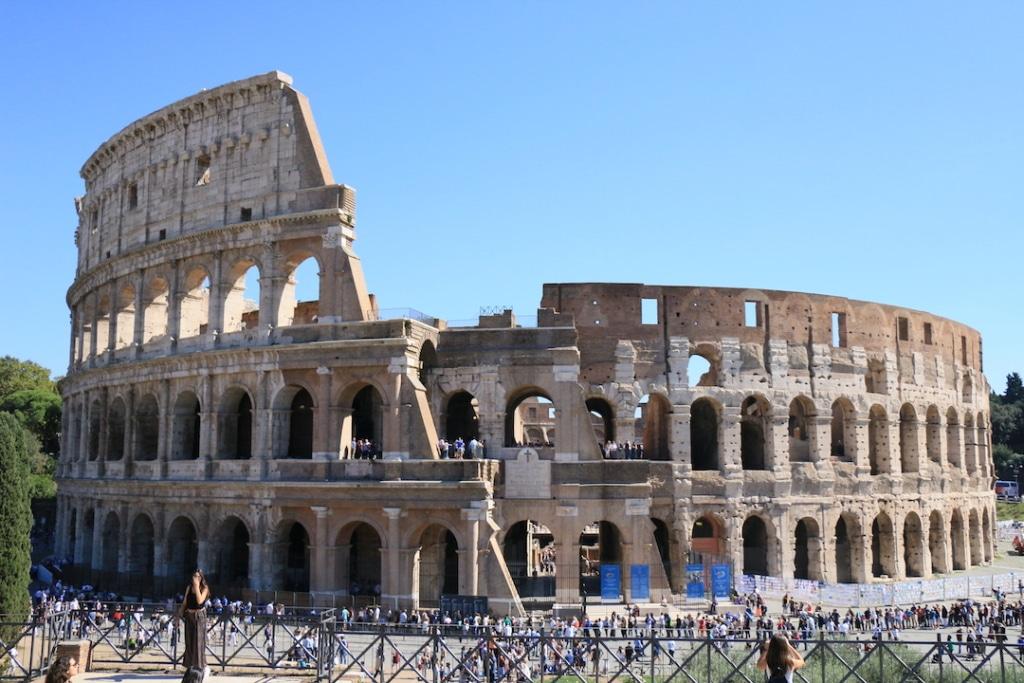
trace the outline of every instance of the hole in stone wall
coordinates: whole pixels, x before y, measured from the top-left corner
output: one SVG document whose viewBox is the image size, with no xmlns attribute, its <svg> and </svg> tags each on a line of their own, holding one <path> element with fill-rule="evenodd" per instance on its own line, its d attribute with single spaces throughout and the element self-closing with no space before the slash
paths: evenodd
<svg viewBox="0 0 1024 683">
<path fill-rule="evenodd" d="M 654 325 L 658 324 L 658 303 L 657 299 L 642 299 L 641 302 L 642 320 L 642 324 L 647 325 Z"/>
<path fill-rule="evenodd" d="M 760 323 L 759 316 L 759 304 L 755 301 L 744 301 L 744 325 L 747 327 L 758 327 Z"/>
</svg>

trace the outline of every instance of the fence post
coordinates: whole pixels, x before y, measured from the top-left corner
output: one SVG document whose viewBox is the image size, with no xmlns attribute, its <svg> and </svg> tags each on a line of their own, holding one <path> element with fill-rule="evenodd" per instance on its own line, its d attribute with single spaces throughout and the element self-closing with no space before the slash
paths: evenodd
<svg viewBox="0 0 1024 683">
<path fill-rule="evenodd" d="M 825 633 L 822 627 L 819 631 L 819 654 L 821 661 L 821 681 L 824 683 L 826 670 L 825 653 Z"/>
<path fill-rule="evenodd" d="M 229 610 L 225 609 L 220 616 L 222 646 L 221 659 L 221 668 L 222 674 L 226 669 L 226 643 L 228 635 L 228 626 L 227 621 L 230 621 Z"/>
<path fill-rule="evenodd" d="M 540 632 L 539 650 L 540 670 L 540 677 L 541 683 L 543 683 L 545 676 L 546 660 L 545 645 L 546 641 L 545 630 L 542 625 Z"/>
</svg>

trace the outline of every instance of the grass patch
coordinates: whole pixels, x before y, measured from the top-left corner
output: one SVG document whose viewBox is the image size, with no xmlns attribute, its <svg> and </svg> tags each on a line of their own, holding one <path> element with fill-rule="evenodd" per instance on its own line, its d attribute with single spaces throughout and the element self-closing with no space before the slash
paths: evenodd
<svg viewBox="0 0 1024 683">
<path fill-rule="evenodd" d="M 1016 503 L 1001 501 L 996 501 L 996 510 L 997 520 L 1001 521 L 1024 520 L 1024 502 Z"/>
</svg>

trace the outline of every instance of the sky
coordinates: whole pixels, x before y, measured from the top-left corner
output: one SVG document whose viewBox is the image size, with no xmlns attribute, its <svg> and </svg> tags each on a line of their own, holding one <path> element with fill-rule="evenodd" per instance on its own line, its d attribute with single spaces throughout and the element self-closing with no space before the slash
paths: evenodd
<svg viewBox="0 0 1024 683">
<path fill-rule="evenodd" d="M 336 179 L 358 190 L 357 251 L 381 308 L 411 307 L 452 321 L 475 318 L 481 307 L 512 305 L 520 315 L 535 315 L 543 282 L 612 281 L 810 291 L 895 304 L 952 318 L 982 331 L 988 380 L 1001 392 L 1008 372 L 1023 369 L 1018 349 L 1024 329 L 1018 297 L 1024 201 L 1024 3 L 880 2 L 838 3 L 520 2 L 126 3 L 8 3 L 0 30 L 0 57 L 7 65 L 0 119 L 3 266 L 0 270 L 0 354 L 32 359 L 63 375 L 68 360 L 69 316 L 64 299 L 75 269 L 73 197 L 83 193 L 80 165 L 106 138 L 141 116 L 205 88 L 276 69 L 289 73 L 310 102 Z"/>
</svg>

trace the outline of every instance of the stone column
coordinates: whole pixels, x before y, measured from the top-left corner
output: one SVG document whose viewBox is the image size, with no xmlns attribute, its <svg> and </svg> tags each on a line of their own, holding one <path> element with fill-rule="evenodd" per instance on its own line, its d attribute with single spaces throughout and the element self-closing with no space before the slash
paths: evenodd
<svg viewBox="0 0 1024 683">
<path fill-rule="evenodd" d="M 171 458 L 173 445 L 171 435 L 173 424 L 173 404 L 171 400 L 170 381 L 164 378 L 160 383 L 161 402 L 158 422 L 160 426 L 159 430 L 158 451 L 157 455 L 159 475 L 162 479 L 167 477 L 168 467 L 168 462 Z"/>
<path fill-rule="evenodd" d="M 89 355 L 89 364 L 94 366 L 97 355 L 98 337 L 99 306 L 100 302 L 97 294 L 94 293 L 89 296 L 92 300 L 91 315 L 89 321 L 91 327 Z"/>
<path fill-rule="evenodd" d="M 765 436 L 767 455 L 766 468 L 774 471 L 776 477 L 790 478 L 790 463 L 788 421 L 788 412 L 782 415 L 780 410 L 776 410 L 773 406 L 773 415 L 765 421 L 770 431 Z"/>
<path fill-rule="evenodd" d="M 181 307 L 181 299 L 189 293 L 180 291 L 180 261 L 176 259 L 172 262 L 170 273 L 170 280 L 168 284 L 167 325 L 167 335 L 170 341 L 169 347 L 172 353 L 176 348 L 180 333 Z"/>
<path fill-rule="evenodd" d="M 403 509 L 396 507 L 386 507 L 381 510 L 388 518 L 388 528 L 385 543 L 385 565 L 382 574 L 382 582 L 381 593 L 382 603 L 390 604 L 397 609 L 403 596 L 401 591 L 400 560 L 401 541 L 400 532 L 400 519 Z"/>
<path fill-rule="evenodd" d="M 140 269 L 136 273 L 134 281 L 134 305 L 133 336 L 132 347 L 136 358 L 141 352 L 141 348 L 145 340 L 145 320 L 144 297 L 145 286 L 144 271 Z"/>
<path fill-rule="evenodd" d="M 458 550 L 461 567 L 460 576 L 460 593 L 467 595 L 477 595 L 479 588 L 479 570 L 478 565 L 479 547 L 479 527 L 482 510 L 474 508 L 461 510 L 462 518 L 465 522 L 466 536 L 465 547 Z"/>
<path fill-rule="evenodd" d="M 720 470 L 724 476 L 742 478 L 741 445 L 741 409 L 737 407 L 723 407 L 719 435 L 719 464 Z"/>
<path fill-rule="evenodd" d="M 210 284 L 208 318 L 208 333 L 212 338 L 214 347 L 218 342 L 220 334 L 224 331 L 224 318 L 225 300 L 227 293 L 231 291 L 231 286 L 223 281 L 223 253 L 220 249 L 214 253 L 213 266 L 213 271 L 210 275 Z"/>
<path fill-rule="evenodd" d="M 559 508 L 558 531 L 555 537 L 556 563 L 556 603 L 562 605 L 580 604 L 580 554 L 579 537 L 582 527 L 578 527 L 578 509 L 567 505 Z M 601 596 L 588 596 L 588 600 L 592 602 L 599 600 Z"/>
<path fill-rule="evenodd" d="M 331 412 L 332 371 L 327 366 L 320 366 L 315 370 L 319 381 L 316 387 L 316 413 L 314 421 L 313 452 L 313 460 L 338 460 L 336 447 L 332 452 L 330 439 L 331 425 Z"/>
<path fill-rule="evenodd" d="M 89 561 L 89 566 L 94 570 L 102 570 L 102 563 L 103 527 L 105 523 L 106 509 L 97 504 L 94 510 L 93 538 L 92 543 L 92 555 Z"/>
<path fill-rule="evenodd" d="M 132 478 L 134 473 L 134 451 L 133 446 L 135 438 L 135 390 L 133 386 L 129 386 L 125 394 L 125 407 L 124 440 L 122 458 L 124 465 L 124 478 Z"/>
<path fill-rule="evenodd" d="M 212 463 L 216 442 L 216 435 L 215 431 L 217 414 L 214 406 L 213 377 L 207 372 L 201 376 L 201 384 L 199 388 L 202 395 L 200 409 L 200 439 L 198 459 L 203 465 L 204 477 L 209 478 L 212 474 Z"/>
<path fill-rule="evenodd" d="M 270 373 L 266 370 L 261 370 L 258 375 L 259 379 L 254 393 L 252 449 L 252 460 L 249 480 L 261 480 L 266 476 L 270 459 L 274 456 L 272 443 L 273 433 L 273 413 L 270 396 Z"/>
<path fill-rule="evenodd" d="M 107 348 L 106 349 L 112 356 L 116 348 L 117 344 L 118 328 L 117 324 L 118 320 L 118 314 L 119 294 L 118 281 L 110 282 L 110 300 Z"/>
<path fill-rule="evenodd" d="M 311 587 L 311 591 L 325 591 L 330 590 L 326 574 L 327 560 L 327 541 L 329 508 L 322 506 L 313 506 L 309 508 L 314 512 L 316 517 L 314 537 L 314 544 L 312 548 Z"/>
<path fill-rule="evenodd" d="M 690 405 L 674 405 L 673 412 L 669 415 L 670 421 L 670 434 L 669 438 L 672 460 L 681 464 L 681 472 L 684 478 L 689 475 L 692 468 L 692 464 L 690 456 L 692 449 L 690 429 Z"/>
<path fill-rule="evenodd" d="M 97 467 L 98 477 L 105 477 L 105 467 L 109 445 L 108 389 L 105 387 L 99 391 L 100 405 L 100 423 L 99 450 Z"/>
</svg>

